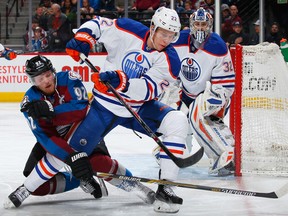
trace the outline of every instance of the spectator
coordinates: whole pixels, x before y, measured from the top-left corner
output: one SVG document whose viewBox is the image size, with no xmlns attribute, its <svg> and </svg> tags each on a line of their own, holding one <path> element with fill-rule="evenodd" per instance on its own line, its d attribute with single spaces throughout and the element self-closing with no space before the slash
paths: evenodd
<svg viewBox="0 0 288 216">
<path fill-rule="evenodd" d="M 214 18 L 215 7 L 214 0 L 201 0 L 199 3 L 199 7 L 201 7 L 205 9 L 205 11 L 209 12 Z"/>
<path fill-rule="evenodd" d="M 100 8 L 101 0 L 87 0 L 89 1 L 89 5 L 93 8 L 95 12 L 99 12 L 100 10 Z M 80 8 L 83 7 L 83 1 L 80 1 Z"/>
<path fill-rule="evenodd" d="M 61 52 L 65 51 L 66 42 L 71 39 L 72 35 L 70 24 L 68 18 L 67 20 L 67 16 L 63 13 L 61 11 L 60 5 L 56 4 L 51 5 L 52 13 L 49 17 L 48 21 L 49 43 L 50 51 Z"/>
<path fill-rule="evenodd" d="M 221 20 L 222 25 L 225 23 L 226 19 L 230 19 L 231 18 L 230 13 L 229 6 L 226 4 L 222 4 L 221 6 L 221 10 L 222 16 L 221 18 L 222 22 Z"/>
<path fill-rule="evenodd" d="M 93 18 L 94 8 L 90 6 L 89 0 L 83 0 L 82 3 L 82 7 L 80 8 L 81 16 L 81 23 L 82 23 Z"/>
<path fill-rule="evenodd" d="M 64 0 L 63 2 L 63 6 L 61 8 L 61 12 L 65 14 L 67 17 L 67 18 L 71 24 L 71 28 L 76 28 L 77 26 L 77 8 L 73 5 L 71 0 Z"/>
<path fill-rule="evenodd" d="M 143 12 L 144 14 L 141 13 L 137 14 L 137 16 L 133 19 L 137 19 L 141 21 L 141 19 L 150 19 L 152 17 L 153 13 L 153 11 L 157 9 L 160 5 L 160 0 L 135 0 L 135 2 L 131 10 L 135 10 L 139 12 Z"/>
<path fill-rule="evenodd" d="M 36 27 L 34 31 L 34 32 L 31 42 L 32 40 L 32 51 L 36 51 L 43 52 L 47 49 L 48 45 L 47 34 L 41 27 Z M 29 50 L 28 47 L 27 50 Z"/>
<path fill-rule="evenodd" d="M 124 10 L 124 8 L 120 7 L 117 5 L 116 5 L 114 0 L 101 0 L 100 7 L 100 12 L 111 11 L 123 12 Z"/>
<path fill-rule="evenodd" d="M 119 7 L 115 5 L 115 1 L 113 0 L 101 0 L 100 5 L 100 13 L 104 13 L 104 16 L 112 19 L 118 18 L 119 15 L 116 13 L 114 12 L 120 12 L 120 13 L 124 11 L 124 8 Z"/>
<path fill-rule="evenodd" d="M 51 7 L 53 3 L 52 4 L 51 0 L 41 0 L 39 4 L 39 6 L 42 6 L 46 8 L 51 8 Z"/>
<path fill-rule="evenodd" d="M 178 14 L 184 11 L 184 1 L 180 0 L 177 0 L 175 4 L 176 7 L 175 7 Z M 169 7 L 170 9 L 170 0 L 168 1 L 161 1 L 160 3 L 160 7 L 164 6 L 165 7 Z"/>
<path fill-rule="evenodd" d="M 259 44 L 259 40 L 260 26 L 260 21 L 259 19 L 253 24 L 254 26 L 254 30 L 253 34 L 250 35 L 249 41 L 249 45 L 255 45 Z"/>
<path fill-rule="evenodd" d="M 31 40 L 35 39 L 34 38 L 34 33 L 36 29 L 40 27 L 39 23 L 35 18 L 33 21 L 32 19 L 31 30 Z M 23 36 L 24 44 L 27 50 L 29 50 L 29 43 L 30 35 L 29 37 L 30 32 L 28 29 L 25 34 Z M 41 29 L 41 33 L 42 37 L 47 37 L 47 35 L 46 31 L 42 28 Z"/>
<path fill-rule="evenodd" d="M 157 9 L 160 5 L 160 0 L 136 0 L 132 8 L 130 9 L 135 10 L 136 10 L 140 12 L 147 11 L 153 11 Z"/>
<path fill-rule="evenodd" d="M 61 5 L 61 3 L 64 1 L 62 0 L 40 0 L 40 1 L 39 5 L 50 4 L 49 8 L 50 7 L 51 7 L 53 3 L 55 3 Z"/>
<path fill-rule="evenodd" d="M 115 0 L 116 5 L 117 5 L 124 8 L 125 4 L 125 1 L 121 0 Z M 135 2 L 134 0 L 128 0 L 128 9 L 130 10 L 133 6 Z"/>
<path fill-rule="evenodd" d="M 195 11 L 192 7 L 191 1 L 190 0 L 186 0 L 184 4 L 184 11 L 183 9 L 181 16 L 180 14 L 181 23 L 183 26 L 183 28 L 189 28 L 189 18 L 191 14 Z"/>
<path fill-rule="evenodd" d="M 236 5 L 231 5 L 230 8 L 230 13 L 231 17 L 226 19 L 222 26 L 222 35 L 221 35 L 225 42 L 226 40 L 226 43 L 228 38 L 233 32 L 234 34 L 233 25 L 235 22 L 239 22 L 242 23 L 242 19 L 241 18 L 238 14 L 238 9 Z"/>
<path fill-rule="evenodd" d="M 233 27 L 234 33 L 230 35 L 228 39 L 227 44 L 229 47 L 234 46 L 236 46 L 238 44 L 244 45 L 248 45 L 249 43 L 249 36 L 245 33 L 243 31 L 243 27 L 241 22 L 237 21 L 235 23 L 234 21 Z"/>
<path fill-rule="evenodd" d="M 270 33 L 266 36 L 266 41 L 272 43 L 276 43 L 279 47 L 280 45 L 280 41 L 282 38 L 282 36 L 280 32 L 279 31 L 279 24 L 277 22 L 273 22 L 270 29 Z"/>
<path fill-rule="evenodd" d="M 46 32 L 47 30 L 47 18 L 44 14 L 44 8 L 42 6 L 38 6 L 35 11 L 35 13 L 32 17 L 32 22 L 34 21 L 38 23 L 40 27 L 44 29 Z M 29 21 L 27 24 L 26 31 L 28 31 L 29 27 Z"/>
<path fill-rule="evenodd" d="M 52 4 L 51 0 L 41 0 L 39 4 L 39 6 L 42 6 L 43 8 L 43 15 L 44 15 L 48 18 L 49 15 L 52 14 L 52 10 L 51 7 L 53 3 Z"/>
</svg>

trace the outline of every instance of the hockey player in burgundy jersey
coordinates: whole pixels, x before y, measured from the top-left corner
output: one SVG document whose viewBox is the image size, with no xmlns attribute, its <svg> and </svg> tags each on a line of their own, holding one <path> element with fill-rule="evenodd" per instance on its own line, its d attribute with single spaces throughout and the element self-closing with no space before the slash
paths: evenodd
<svg viewBox="0 0 288 216">
<path fill-rule="evenodd" d="M 176 156 L 181 157 L 186 144 L 185 140 L 188 126 L 187 118 L 183 113 L 155 100 L 169 85 L 174 85 L 179 74 L 180 64 L 179 58 L 171 43 L 177 41 L 181 26 L 178 15 L 175 10 L 162 7 L 156 10 L 152 18 L 150 28 L 134 20 L 123 18 L 113 20 L 102 17 L 98 17 L 85 23 L 77 30 L 74 38 L 67 43 L 66 51 L 75 61 L 80 61 L 80 54 L 88 55 L 91 48 L 98 42 L 103 43 L 108 53 L 107 57 L 100 72 L 92 74 L 92 80 L 95 84 L 93 90 L 94 99 L 86 118 L 79 126 L 69 141 L 72 147 L 81 151 L 80 140 L 85 141 L 85 148 L 94 149 L 95 145 L 111 130 L 118 125 L 146 134 L 144 130 L 125 107 L 118 100 L 101 81 L 109 82 L 122 96 L 126 101 L 139 115 L 153 131 L 163 134 L 163 143 Z M 178 197 L 169 186 L 160 185 L 156 193 L 156 199 L 153 210 L 163 212 L 178 212 L 183 199 Z M 160 179 L 176 180 L 179 169 L 167 155 L 161 160 L 160 171 Z"/>
<path fill-rule="evenodd" d="M 229 128 L 224 124 L 223 119 L 229 107 L 230 98 L 234 90 L 235 82 L 235 75 L 229 50 L 225 43 L 219 35 L 212 32 L 213 22 L 212 16 L 202 8 L 200 8 L 190 16 L 190 29 L 182 30 L 179 38 L 177 42 L 173 44 L 181 60 L 181 67 L 179 76 L 180 82 L 180 86 L 173 86 L 163 97 L 161 101 L 170 104 L 178 101 L 177 108 L 187 114 L 189 108 L 189 122 L 191 126 L 193 134 L 199 144 L 204 147 L 204 151 L 211 161 L 211 166 L 208 173 L 213 174 L 224 175 L 233 173 L 234 153 L 234 138 Z M 152 154 L 162 157 L 162 151 L 157 147 Z M 191 143 L 192 137 L 188 135 L 187 143 Z"/>
<path fill-rule="evenodd" d="M 37 140 L 37 142 L 30 155 L 23 174 L 27 177 L 23 185 L 17 188 L 14 192 L 9 195 L 8 200 L 4 205 L 8 208 L 13 206 L 19 207 L 26 198 L 32 193 L 32 195 L 44 195 L 64 192 L 75 188 L 79 186 L 86 192 L 91 193 L 96 198 L 102 197 L 102 189 L 92 175 L 96 172 L 106 172 L 122 174 L 132 176 L 129 170 L 122 166 L 117 160 L 111 159 L 103 141 L 91 152 L 86 152 L 84 147 L 80 153 L 76 151 L 66 142 L 69 137 L 69 132 L 81 122 L 86 116 L 89 105 L 88 95 L 79 75 L 71 71 L 56 73 L 50 60 L 43 56 L 38 55 L 26 61 L 26 73 L 29 77 L 33 85 L 25 94 L 24 98 L 21 105 L 21 110 L 26 118 L 33 133 Z M 140 183 L 136 183 L 125 180 L 120 180 L 106 179 L 111 184 L 125 190 L 134 192 L 147 203 L 153 203 L 155 199 L 155 193 L 151 190 Z M 73 177 L 70 173 L 58 171 L 67 164 L 71 167 Z"/>
</svg>

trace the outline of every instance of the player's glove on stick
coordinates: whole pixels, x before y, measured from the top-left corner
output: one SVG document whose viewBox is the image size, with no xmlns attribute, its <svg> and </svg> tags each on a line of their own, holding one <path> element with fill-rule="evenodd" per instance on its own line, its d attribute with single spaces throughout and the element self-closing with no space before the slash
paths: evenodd
<svg viewBox="0 0 288 216">
<path fill-rule="evenodd" d="M 5 49 L 3 52 L 1 56 L 5 57 L 5 59 L 10 60 L 12 60 L 16 58 L 17 56 L 17 54 L 14 50 L 6 48 Z"/>
<path fill-rule="evenodd" d="M 48 119 L 52 119 L 55 115 L 53 106 L 49 101 L 45 100 L 33 100 L 35 101 L 25 103 L 22 105 L 21 112 L 26 112 L 29 114 L 27 115 L 31 117 L 35 120 L 37 120 L 40 118 Z"/>
<path fill-rule="evenodd" d="M 107 92 L 108 91 L 108 87 L 103 83 L 107 82 L 111 84 L 111 86 L 115 88 L 115 90 L 125 92 L 127 91 L 129 84 L 127 75 L 122 71 L 120 70 L 117 70 L 113 71 L 108 71 L 100 73 L 94 73 L 91 75 L 91 79 L 94 83 L 94 88 L 103 93 Z"/>
<path fill-rule="evenodd" d="M 74 38 L 69 41 L 66 45 L 66 53 L 71 56 L 74 60 L 78 62 L 82 59 L 80 59 L 80 54 L 83 53 L 87 58 L 90 50 L 90 49 L 94 47 L 96 43 L 96 40 L 91 36 L 87 33 L 83 32 L 80 32 L 76 34 Z"/>
</svg>

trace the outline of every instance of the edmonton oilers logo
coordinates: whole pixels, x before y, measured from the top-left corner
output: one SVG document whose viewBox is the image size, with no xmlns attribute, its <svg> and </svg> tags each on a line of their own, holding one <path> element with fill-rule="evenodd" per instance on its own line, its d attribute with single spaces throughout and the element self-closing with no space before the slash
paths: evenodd
<svg viewBox="0 0 288 216">
<path fill-rule="evenodd" d="M 146 56 L 139 52 L 129 52 L 124 58 L 122 62 L 122 70 L 125 71 L 125 72 L 129 78 L 138 78 L 142 76 L 143 74 L 147 72 L 147 71 L 151 66 Z"/>
<path fill-rule="evenodd" d="M 186 79 L 190 81 L 194 81 L 198 79 L 201 73 L 201 69 L 199 65 L 196 61 L 191 58 L 186 58 L 182 60 L 181 65 L 181 72 L 182 74 Z"/>
</svg>

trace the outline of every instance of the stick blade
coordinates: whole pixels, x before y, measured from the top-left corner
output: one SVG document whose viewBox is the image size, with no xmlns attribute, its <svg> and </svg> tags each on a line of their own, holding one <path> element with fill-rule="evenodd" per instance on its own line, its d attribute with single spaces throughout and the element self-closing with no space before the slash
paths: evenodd
<svg viewBox="0 0 288 216">
<path fill-rule="evenodd" d="M 287 194 L 288 192 L 288 183 L 286 183 L 286 184 L 276 191 L 275 192 L 274 194 L 277 196 L 274 198 L 279 198 Z"/>
<path fill-rule="evenodd" d="M 197 152 L 190 156 L 186 158 L 177 158 L 174 160 L 173 160 L 178 167 L 183 168 L 191 166 L 195 164 L 200 161 L 203 156 L 204 152 L 204 148 L 202 146 Z"/>
</svg>

